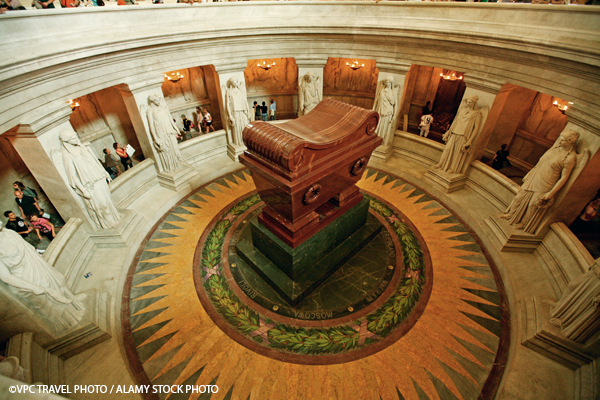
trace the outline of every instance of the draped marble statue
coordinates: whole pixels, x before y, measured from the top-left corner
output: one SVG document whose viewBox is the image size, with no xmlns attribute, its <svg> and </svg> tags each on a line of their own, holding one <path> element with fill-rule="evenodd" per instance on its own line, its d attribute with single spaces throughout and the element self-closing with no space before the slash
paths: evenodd
<svg viewBox="0 0 600 400">
<path fill-rule="evenodd" d="M 225 107 L 228 125 L 229 125 L 228 136 L 229 141 L 238 146 L 243 146 L 243 142 L 242 133 L 245 127 L 250 121 L 250 117 L 246 94 L 237 77 L 231 77 L 227 82 L 227 88 L 225 96 Z"/>
<path fill-rule="evenodd" d="M 386 79 L 379 82 L 373 107 L 373 110 L 378 112 L 380 117 L 376 132 L 379 136 L 383 138 L 382 146 L 389 146 L 393 139 L 396 128 L 394 123 L 399 110 L 399 101 L 398 97 L 399 85 L 394 86 L 394 80 L 393 76 L 388 76 Z"/>
<path fill-rule="evenodd" d="M 160 163 L 163 172 L 171 172 L 179 170 L 184 166 L 178 144 L 177 139 L 179 135 L 179 130 L 172 117 L 166 105 L 159 94 L 153 93 L 148 97 L 149 105 L 146 114 L 149 128 L 153 141 L 154 146 L 157 151 Z"/>
<path fill-rule="evenodd" d="M 66 287 L 64 277 L 44 260 L 30 244 L 23 240 L 19 234 L 11 230 L 2 227 L 0 222 L 0 280 L 7 284 L 12 292 L 25 299 L 43 316 L 60 331 L 64 331 L 76 325 L 82 318 L 84 311 L 84 307 L 80 300 Z"/>
<path fill-rule="evenodd" d="M 540 159 L 536 165 L 523 179 L 523 184 L 508 208 L 501 216 L 517 229 L 534 234 L 547 210 L 554 202 L 554 198 L 557 193 L 566 183 L 577 162 L 577 154 L 575 150 L 575 145 L 579 138 L 579 133 L 570 129 L 565 129 L 555 143 Z"/>
<path fill-rule="evenodd" d="M 110 177 L 98 160 L 86 146 L 82 145 L 75 131 L 65 130 L 59 134 L 62 145 L 62 159 L 68 183 L 82 199 L 89 215 L 96 228 L 108 229 L 116 226 L 120 219 L 120 215 L 113 203 L 107 181 Z"/>
<path fill-rule="evenodd" d="M 439 162 L 434 168 L 450 173 L 462 173 L 463 168 L 466 161 L 471 150 L 471 146 L 473 141 L 482 128 L 485 117 L 487 114 L 487 108 L 478 108 L 477 103 L 479 99 L 477 95 L 473 95 L 468 98 L 464 99 L 448 131 L 442 136 L 446 144 Z"/>
<path fill-rule="evenodd" d="M 321 87 L 320 89 L 319 77 L 315 77 L 313 73 L 309 71 L 308 73 L 301 77 L 299 88 L 299 95 L 298 102 L 299 106 L 298 113 L 299 117 L 308 113 L 322 100 Z"/>
<path fill-rule="evenodd" d="M 600 261 L 596 259 L 596 262 L 588 271 L 572 281 L 568 285 L 557 304 L 551 312 L 551 322 L 561 328 L 561 333 L 567 338 L 579 343 L 584 343 L 596 333 L 600 330 Z"/>
</svg>

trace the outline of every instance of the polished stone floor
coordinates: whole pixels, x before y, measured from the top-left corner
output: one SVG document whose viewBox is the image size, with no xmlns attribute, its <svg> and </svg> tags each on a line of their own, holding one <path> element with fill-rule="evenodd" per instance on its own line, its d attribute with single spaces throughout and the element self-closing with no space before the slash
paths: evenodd
<svg viewBox="0 0 600 400">
<path fill-rule="evenodd" d="M 494 397 L 506 363 L 510 326 L 504 291 L 488 253 L 474 233 L 437 199 L 397 177 L 370 168 L 357 185 L 370 201 L 370 215 L 386 228 L 296 307 L 290 307 L 252 270 L 237 258 L 232 242 L 243 236 L 244 226 L 261 205 L 253 195 L 255 187 L 244 169 L 216 180 L 198 190 L 167 213 L 142 244 L 128 274 L 122 310 L 123 336 L 134 379 L 140 384 L 218 384 L 219 392 L 210 398 L 218 399 L 470 399 Z"/>
</svg>

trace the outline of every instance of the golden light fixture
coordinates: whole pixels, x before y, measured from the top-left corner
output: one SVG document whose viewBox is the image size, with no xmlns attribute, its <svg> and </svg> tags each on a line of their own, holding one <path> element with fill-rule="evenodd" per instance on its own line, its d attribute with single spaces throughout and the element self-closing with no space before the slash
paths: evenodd
<svg viewBox="0 0 600 400">
<path fill-rule="evenodd" d="M 71 108 L 73 111 L 77 109 L 81 105 L 77 102 L 72 101 L 74 100 L 69 100 L 68 103 L 70 104 Z"/>
<path fill-rule="evenodd" d="M 564 113 L 568 108 L 569 107 L 565 104 L 567 103 L 559 103 L 556 99 L 552 104 L 557 107 L 560 111 Z M 568 102 L 569 104 L 573 104 L 572 102 Z"/>
<path fill-rule="evenodd" d="M 164 77 L 170 81 L 176 83 L 174 82 L 178 82 L 180 79 L 184 78 L 184 75 L 179 73 L 180 72 L 171 72 L 167 74 L 164 74 Z"/>
<path fill-rule="evenodd" d="M 457 73 L 452 71 L 448 71 L 447 74 L 441 73 L 440 74 L 441 77 L 445 80 L 450 81 L 454 81 L 461 80 L 464 78 L 463 77 L 459 72 L 458 76 Z"/>
<path fill-rule="evenodd" d="M 261 65 L 260 61 L 258 64 L 257 62 L 257 66 L 265 70 L 268 70 L 277 64 L 275 62 L 271 63 L 266 63 L 266 61 L 263 61 Z"/>
<path fill-rule="evenodd" d="M 363 62 L 363 64 L 359 64 L 358 60 L 356 60 L 351 63 L 351 64 L 348 62 L 346 62 L 346 65 L 350 67 L 351 69 L 356 70 L 357 70 L 364 67 L 365 66 Z"/>
</svg>

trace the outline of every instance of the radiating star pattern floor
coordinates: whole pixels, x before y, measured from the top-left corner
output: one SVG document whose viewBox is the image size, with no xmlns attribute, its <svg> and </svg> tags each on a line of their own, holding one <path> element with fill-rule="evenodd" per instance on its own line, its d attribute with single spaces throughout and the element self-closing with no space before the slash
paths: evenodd
<svg viewBox="0 0 600 400">
<path fill-rule="evenodd" d="M 368 169 L 358 184 L 361 191 L 383 201 L 407 218 L 425 244 L 433 271 L 432 287 L 424 310 L 409 330 L 377 352 L 346 361 L 342 358 L 324 365 L 312 355 L 301 363 L 282 357 L 270 357 L 268 353 L 259 353 L 233 339 L 230 331 L 221 329 L 200 301 L 194 279 L 194 260 L 198 259 L 198 244 L 216 218 L 256 190 L 247 170 L 241 170 L 216 180 L 198 190 L 167 213 L 143 242 L 131 267 L 124 292 L 122 310 L 123 339 L 134 377 L 139 384 L 198 385 L 217 385 L 220 392 L 211 394 L 162 395 L 150 394 L 148 398 L 276 399 L 471 399 L 492 397 L 500 380 L 507 357 L 510 327 L 507 304 L 501 282 L 489 257 L 474 233 L 438 201 L 423 191 L 386 172 Z"/>
</svg>

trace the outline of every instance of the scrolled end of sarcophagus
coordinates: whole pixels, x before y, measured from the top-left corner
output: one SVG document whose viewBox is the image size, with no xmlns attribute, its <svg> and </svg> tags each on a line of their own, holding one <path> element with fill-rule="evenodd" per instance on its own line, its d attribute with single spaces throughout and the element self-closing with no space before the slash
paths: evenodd
<svg viewBox="0 0 600 400">
<path fill-rule="evenodd" d="M 379 146 L 382 140 L 374 134 L 380 117 L 377 112 L 348 104 L 331 98 L 325 98 L 311 112 L 297 119 L 276 125 L 261 121 L 257 121 L 247 125 L 243 132 L 243 139 L 247 149 L 245 157 L 292 181 L 304 171 L 315 168 L 314 163 L 326 163 L 330 158 L 337 157 L 339 152 L 354 146 L 366 144 Z"/>
<path fill-rule="evenodd" d="M 240 162 L 249 168 L 261 199 L 266 203 L 258 219 L 260 223 L 293 248 L 303 242 L 361 201 L 362 196 L 355 184 L 362 176 L 373 150 L 382 144 L 382 139 L 375 132 L 379 118 L 378 113 L 332 99 L 326 98 L 307 114 L 297 119 L 279 124 L 272 124 L 260 121 L 247 125 L 242 135 L 247 149 L 240 157 Z"/>
</svg>

